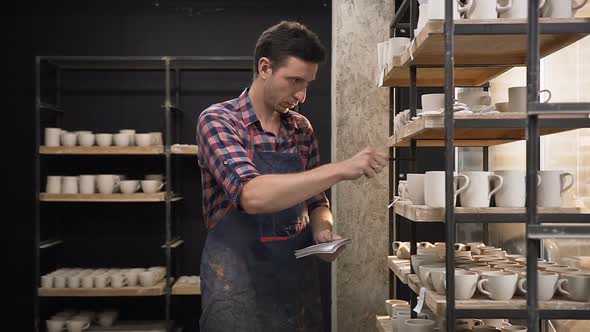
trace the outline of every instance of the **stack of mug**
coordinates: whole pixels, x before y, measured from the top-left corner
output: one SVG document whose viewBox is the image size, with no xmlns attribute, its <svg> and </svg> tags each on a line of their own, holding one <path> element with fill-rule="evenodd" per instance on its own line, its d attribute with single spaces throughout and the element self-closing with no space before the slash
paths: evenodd
<svg viewBox="0 0 590 332">
<path fill-rule="evenodd" d="M 526 170 L 498 170 L 493 172 L 483 171 L 455 172 L 454 181 L 455 192 L 453 196 L 457 207 L 457 196 L 460 200 L 459 206 L 474 208 L 483 208 L 491 206 L 491 197 L 495 196 L 495 207 L 520 208 L 525 207 L 526 199 Z M 424 205 L 439 208 L 445 207 L 445 171 L 430 171 L 423 174 L 407 174 L 407 182 L 400 181 L 398 188 L 398 196 L 403 200 L 408 200 L 414 205 Z M 537 185 L 538 207 L 562 207 L 562 194 L 573 186 L 575 179 L 573 174 L 558 170 L 539 171 L 536 179 Z"/>
<path fill-rule="evenodd" d="M 111 327 L 117 319 L 119 315 L 119 311 L 115 309 L 107 309 L 97 312 L 89 310 L 83 310 L 79 311 L 71 309 L 68 309 L 57 313 L 49 318 L 46 322 L 48 332 L 61 332 L 65 330 L 69 332 L 79 332 L 88 329 L 92 323 L 96 323 L 102 327 Z"/>
<path fill-rule="evenodd" d="M 41 276 L 41 288 L 47 288 L 97 289 L 112 288 L 137 287 L 149 287 L 153 286 L 166 275 L 165 267 L 157 266 L 146 268 L 105 268 L 93 269 L 71 268 L 62 268 Z"/>
<path fill-rule="evenodd" d="M 390 70 L 392 67 L 392 61 L 394 57 L 399 56 L 406 50 L 410 43 L 410 39 L 405 37 L 392 37 L 385 41 L 378 44 L 377 50 L 378 60 L 378 66 L 380 75 L 384 70 Z"/>
<path fill-rule="evenodd" d="M 58 128 L 45 128 L 44 133 L 44 146 L 53 147 L 61 146 L 72 147 L 77 145 L 85 147 L 90 147 L 96 145 L 102 147 L 117 146 L 121 147 L 136 146 L 144 147 L 151 146 L 163 146 L 163 137 L 161 132 L 138 133 L 133 129 L 123 129 L 114 134 L 108 133 L 99 133 L 95 134 L 91 131 L 79 131 L 71 132 Z"/>
<path fill-rule="evenodd" d="M 459 5 L 458 10 L 468 19 L 494 19 L 499 18 L 520 19 L 524 19 L 528 18 L 528 1 L 514 0 L 464 0 Z M 588 0 L 540 0 L 539 5 L 541 9 L 541 16 L 552 18 L 570 18 L 574 16 L 576 11 L 585 5 Z M 430 0 L 431 2 L 437 0 Z"/>
<path fill-rule="evenodd" d="M 499 102 L 495 103 L 495 109 L 502 113 L 510 112 L 515 113 L 527 113 L 527 86 L 517 86 L 515 87 L 510 87 L 508 90 L 508 102 Z M 552 96 L 551 92 L 548 90 L 542 90 L 538 92 L 541 94 L 543 93 L 548 94 L 544 100 L 539 100 L 543 103 L 547 103 L 551 100 Z"/>
<path fill-rule="evenodd" d="M 103 174 L 98 175 L 60 176 L 47 176 L 46 189 L 46 193 L 51 194 L 112 194 L 118 192 L 125 194 L 131 194 L 135 193 L 141 189 L 143 193 L 156 193 L 161 191 L 165 184 L 163 174 L 147 174 L 143 180 L 127 180 L 125 175 Z"/>
</svg>

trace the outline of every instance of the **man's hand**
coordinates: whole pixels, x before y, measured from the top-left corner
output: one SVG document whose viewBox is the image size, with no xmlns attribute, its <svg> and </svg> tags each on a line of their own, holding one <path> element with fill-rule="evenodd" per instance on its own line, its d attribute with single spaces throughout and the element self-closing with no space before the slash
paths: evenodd
<svg viewBox="0 0 590 332">
<path fill-rule="evenodd" d="M 330 229 L 325 229 L 314 233 L 314 243 L 322 243 L 329 242 L 341 239 L 343 238 L 329 230 Z M 346 244 L 337 250 L 334 254 L 316 254 L 319 258 L 327 262 L 331 262 L 335 260 L 339 254 L 346 246 Z"/>
<path fill-rule="evenodd" d="M 369 146 L 351 158 L 343 161 L 339 163 L 343 178 L 346 180 L 354 180 L 364 175 L 369 178 L 373 178 L 377 174 L 382 172 L 388 161 L 388 158 L 386 153 L 374 147 Z"/>
</svg>

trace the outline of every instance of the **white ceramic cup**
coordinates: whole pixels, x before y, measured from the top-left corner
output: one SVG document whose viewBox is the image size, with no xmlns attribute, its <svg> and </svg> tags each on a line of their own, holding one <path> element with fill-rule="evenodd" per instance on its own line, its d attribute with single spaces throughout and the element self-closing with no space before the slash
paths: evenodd
<svg viewBox="0 0 590 332">
<path fill-rule="evenodd" d="M 77 176 L 63 176 L 62 179 L 62 186 L 61 184 L 62 193 L 67 194 L 78 194 L 79 192 L 79 177 Z"/>
<path fill-rule="evenodd" d="M 394 299 L 389 299 L 385 301 L 386 311 L 391 318 L 392 312 L 393 314 L 392 308 L 393 310 L 393 305 L 398 304 L 408 304 L 408 302 L 404 300 Z"/>
<path fill-rule="evenodd" d="M 95 135 L 95 139 L 98 146 L 105 147 L 111 146 L 112 145 L 113 135 L 109 133 L 100 133 Z"/>
<path fill-rule="evenodd" d="M 142 180 L 141 183 L 141 187 L 143 192 L 146 193 L 154 193 L 158 192 L 164 187 L 165 183 L 155 180 Z"/>
<path fill-rule="evenodd" d="M 519 87 L 511 87 L 507 90 L 509 90 L 509 107 L 511 112 L 516 112 L 523 113 L 527 112 L 527 86 L 521 86 Z M 541 90 L 540 93 L 544 92 L 548 94 L 548 98 L 542 103 L 546 103 L 550 101 L 552 96 L 550 90 Z M 521 2 L 526 3 L 526 1 L 519 1 Z M 515 2 L 520 2 L 518 1 L 515 0 Z"/>
<path fill-rule="evenodd" d="M 66 132 L 61 134 L 61 142 L 63 146 L 70 147 L 75 146 L 77 143 L 77 135 L 74 133 Z"/>
<path fill-rule="evenodd" d="M 144 271 L 139 273 L 139 282 L 142 287 L 150 287 L 155 285 L 157 281 L 156 279 L 156 275 L 157 274 L 152 271 Z"/>
<path fill-rule="evenodd" d="M 61 332 L 65 330 L 66 328 L 66 320 L 62 318 L 58 317 L 54 317 L 46 321 L 46 324 L 48 332 Z"/>
<path fill-rule="evenodd" d="M 398 196 L 403 200 L 408 199 L 407 189 L 408 181 L 406 180 L 400 180 L 398 184 Z"/>
<path fill-rule="evenodd" d="M 528 1 L 516 0 L 499 0 L 499 5 L 498 10 L 500 19 L 501 18 L 524 19 L 528 18 Z M 539 8 L 543 7 L 545 3 L 545 0 L 539 0 Z"/>
<path fill-rule="evenodd" d="M 436 93 L 434 94 L 423 94 L 421 97 L 422 105 L 422 109 L 425 111 L 437 111 L 444 107 L 445 105 L 445 94 Z"/>
<path fill-rule="evenodd" d="M 461 300 L 471 299 L 475 292 L 479 278 L 479 273 L 472 271 L 467 271 L 456 269 L 455 274 L 455 295 L 456 299 Z M 446 294 L 447 285 L 446 280 L 446 272 L 440 276 L 443 288 Z"/>
<path fill-rule="evenodd" d="M 120 179 L 118 175 L 108 174 L 99 174 L 101 175 L 97 175 L 97 184 L 98 192 L 101 194 L 112 194 L 119 187 Z"/>
<path fill-rule="evenodd" d="M 84 320 L 78 318 L 78 319 L 67 320 L 66 324 L 68 332 L 80 332 L 89 328 L 90 327 L 90 323 L 88 321 Z"/>
<path fill-rule="evenodd" d="M 120 181 L 119 185 L 120 191 L 124 194 L 132 194 L 136 192 L 140 189 L 140 182 L 137 180 L 123 180 L 125 181 Z"/>
<path fill-rule="evenodd" d="M 575 0 L 546 0 L 546 2 L 542 9 L 542 17 L 561 18 L 570 18 L 574 16 L 576 11 L 586 5 L 589 0 L 583 0 L 579 2 Z"/>
<path fill-rule="evenodd" d="M 128 281 L 125 275 L 121 273 L 111 274 L 111 287 L 116 288 L 122 288 L 128 285 Z"/>
<path fill-rule="evenodd" d="M 46 187 L 46 193 L 51 194 L 60 194 L 62 190 L 62 177 L 60 176 L 47 176 Z"/>
<path fill-rule="evenodd" d="M 89 288 L 94 288 L 94 276 L 92 275 L 87 275 L 81 278 L 81 287 L 84 288 L 88 289 Z"/>
<path fill-rule="evenodd" d="M 113 139 L 115 146 L 124 147 L 126 147 L 130 145 L 130 135 L 126 133 L 118 133 L 113 135 Z"/>
<path fill-rule="evenodd" d="M 445 171 L 430 171 L 425 173 L 424 186 L 424 193 L 425 205 L 432 207 L 445 207 Z M 464 185 L 454 192 L 454 201 L 456 205 L 457 195 L 461 193 L 466 189 L 469 184 L 469 180 L 466 176 L 462 175 L 454 175 L 454 188 L 458 187 L 457 186 L 457 182 L 458 178 L 466 179 Z"/>
<path fill-rule="evenodd" d="M 498 328 L 494 326 L 488 325 L 480 325 L 482 326 L 477 326 L 472 329 L 473 332 L 500 332 L 502 331 Z M 518 1 L 520 0 L 515 0 Z"/>
<path fill-rule="evenodd" d="M 77 275 L 71 275 L 67 277 L 67 287 L 70 288 L 80 288 L 81 286 L 81 279 L 80 275 L 76 274 Z"/>
<path fill-rule="evenodd" d="M 498 112 L 506 113 L 507 112 L 511 112 L 510 107 L 510 106 L 509 102 L 498 102 L 500 103 L 495 103 L 495 107 Z"/>
<path fill-rule="evenodd" d="M 498 16 L 498 0 L 468 0 L 464 7 L 466 7 L 465 12 L 466 18 L 471 19 L 496 19 Z"/>
<path fill-rule="evenodd" d="M 119 133 L 124 134 L 128 134 L 129 136 L 130 142 L 128 143 L 132 146 L 135 145 L 135 138 L 136 130 L 132 129 L 121 129 L 119 132 Z"/>
<path fill-rule="evenodd" d="M 151 141 L 151 145 L 158 146 L 163 145 L 163 136 L 162 132 L 150 132 Z"/>
<path fill-rule="evenodd" d="M 401 331 L 412 332 L 433 332 L 436 325 L 436 323 L 434 320 L 424 319 L 408 319 L 404 321 L 405 325 L 403 330 Z"/>
<path fill-rule="evenodd" d="M 528 330 L 526 326 L 516 325 L 507 325 L 503 327 L 502 327 L 501 331 L 504 332 L 516 332 L 514 331 L 523 332 L 527 332 L 527 330 Z"/>
<path fill-rule="evenodd" d="M 526 203 L 526 170 L 497 170 L 493 172 L 503 178 L 503 185 L 496 193 L 495 195 L 496 207 L 525 207 Z M 537 185 L 540 185 L 541 181 L 540 176 L 537 176 Z"/>
<path fill-rule="evenodd" d="M 584 302 L 590 302 L 590 272 L 584 271 L 578 271 L 580 272 L 575 272 L 563 273 L 562 278 L 558 282 L 558 288 L 559 292 L 567 296 L 570 300 Z"/>
<path fill-rule="evenodd" d="M 393 58 L 393 57 L 400 56 L 406 49 L 410 42 L 410 39 L 405 37 L 393 37 L 388 40 L 388 57 L 386 60 L 388 65 L 391 66 L 391 62 Z"/>
<path fill-rule="evenodd" d="M 80 175 L 79 178 L 79 185 L 80 193 L 83 194 L 94 194 L 96 191 L 96 175 Z"/>
<path fill-rule="evenodd" d="M 510 300 L 513 296 L 516 290 L 518 277 L 518 274 L 513 272 L 499 271 L 482 272 L 481 279 L 478 283 L 478 288 L 480 292 L 494 300 Z"/>
<path fill-rule="evenodd" d="M 130 287 L 135 287 L 138 285 L 139 281 L 139 272 L 135 270 L 131 270 L 124 273 L 124 274 L 127 279 L 129 288 Z"/>
<path fill-rule="evenodd" d="M 44 288 L 53 288 L 53 285 L 54 277 L 55 276 L 47 274 L 49 275 L 45 275 L 41 276 L 41 287 Z"/>
<path fill-rule="evenodd" d="M 95 135 L 91 133 L 82 133 L 78 135 L 79 146 L 80 145 L 81 146 L 88 147 L 93 146 L 95 142 Z"/>
<path fill-rule="evenodd" d="M 491 172 L 477 171 L 469 171 L 460 173 L 467 178 L 469 182 L 465 190 L 460 194 L 461 206 L 474 208 L 489 207 L 491 198 L 496 192 L 502 188 L 503 184 L 503 178 L 500 176 Z M 467 180 L 459 178 L 459 186 L 463 186 Z M 491 184 L 493 180 L 498 181 L 493 189 Z"/>
<path fill-rule="evenodd" d="M 445 19 L 445 1 L 437 0 L 429 0 L 428 3 L 428 19 Z M 453 19 L 456 20 L 460 19 L 460 13 L 459 8 L 458 1 L 453 1 Z"/>
<path fill-rule="evenodd" d="M 145 175 L 145 180 L 156 180 L 162 182 L 164 181 L 164 175 L 162 174 L 149 174 Z"/>
<path fill-rule="evenodd" d="M 44 142 L 45 146 L 51 147 L 55 147 L 60 146 L 61 135 L 62 129 L 60 128 L 45 128 L 44 133 Z"/>
<path fill-rule="evenodd" d="M 152 138 L 151 134 L 147 133 L 139 133 L 135 134 L 135 142 L 137 146 L 143 147 L 150 146 L 152 142 Z"/>
<path fill-rule="evenodd" d="M 538 299 L 542 301 L 547 301 L 552 299 L 554 295 L 557 288 L 557 284 L 559 276 L 557 273 L 551 272 L 538 272 Z M 527 289 L 526 284 L 527 280 L 525 276 L 525 278 L 521 278 L 518 282 L 518 288 L 523 294 L 527 294 Z"/>
<path fill-rule="evenodd" d="M 407 174 L 407 185 L 405 189 L 406 193 L 407 193 L 406 197 L 411 201 L 413 205 L 424 205 L 424 182 L 425 174 Z"/>
<path fill-rule="evenodd" d="M 570 173 L 557 170 L 548 170 L 546 171 L 539 171 L 541 182 L 538 188 L 538 206 L 543 207 L 562 207 L 562 193 L 566 191 L 572 187 L 575 181 L 574 175 Z M 570 181 L 568 184 L 566 180 L 569 176 Z"/>
</svg>

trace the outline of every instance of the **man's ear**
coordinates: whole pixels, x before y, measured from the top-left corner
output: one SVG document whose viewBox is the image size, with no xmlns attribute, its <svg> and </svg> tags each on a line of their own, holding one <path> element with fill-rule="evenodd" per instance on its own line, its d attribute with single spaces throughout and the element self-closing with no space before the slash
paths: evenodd
<svg viewBox="0 0 590 332">
<path fill-rule="evenodd" d="M 263 79 L 267 79 L 272 73 L 271 63 L 270 59 L 269 59 L 265 57 L 261 57 L 258 62 L 258 76 Z"/>
</svg>

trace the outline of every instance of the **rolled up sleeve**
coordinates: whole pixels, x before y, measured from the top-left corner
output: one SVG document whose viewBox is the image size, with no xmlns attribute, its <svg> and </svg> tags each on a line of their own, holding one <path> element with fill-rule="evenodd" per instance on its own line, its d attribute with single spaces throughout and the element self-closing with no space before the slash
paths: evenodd
<svg viewBox="0 0 590 332">
<path fill-rule="evenodd" d="M 220 110 L 215 110 L 209 109 L 200 114 L 197 124 L 197 142 L 199 149 L 199 163 L 200 167 L 208 169 L 218 184 L 220 184 L 228 198 L 236 208 L 239 208 L 240 195 L 245 183 L 255 177 L 260 175 L 253 162 L 250 158 L 247 150 L 244 145 L 244 140 L 240 137 L 234 121 L 229 115 Z"/>
</svg>

